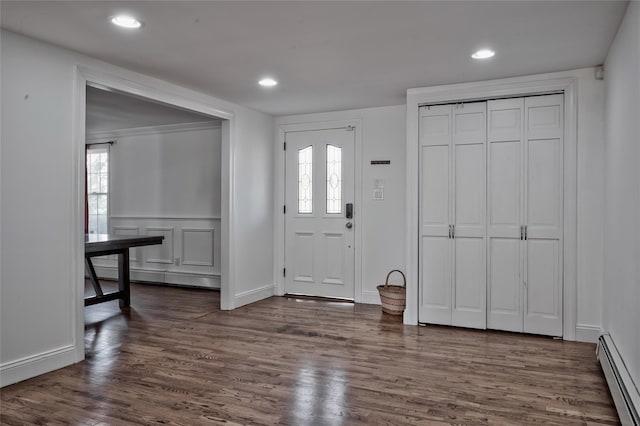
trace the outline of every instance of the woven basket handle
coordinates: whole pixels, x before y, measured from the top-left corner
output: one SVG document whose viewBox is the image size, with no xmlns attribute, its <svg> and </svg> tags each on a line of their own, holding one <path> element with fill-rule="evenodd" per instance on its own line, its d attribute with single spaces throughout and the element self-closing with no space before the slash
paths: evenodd
<svg viewBox="0 0 640 426">
<path fill-rule="evenodd" d="M 406 277 L 404 273 L 402 271 L 398 270 L 391 270 L 387 275 L 385 282 L 385 287 L 388 287 L 389 285 L 388 283 L 390 275 L 394 272 L 397 272 L 401 274 L 403 278 L 403 288 L 406 288 Z"/>
</svg>

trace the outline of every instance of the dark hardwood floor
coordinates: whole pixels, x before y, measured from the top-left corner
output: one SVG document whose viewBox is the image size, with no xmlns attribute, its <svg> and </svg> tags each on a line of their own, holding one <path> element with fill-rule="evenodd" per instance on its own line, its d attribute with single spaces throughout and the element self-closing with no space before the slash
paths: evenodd
<svg viewBox="0 0 640 426">
<path fill-rule="evenodd" d="M 536 336 L 436 327 L 403 326 L 399 318 L 381 314 L 379 306 L 274 297 L 230 312 L 219 311 L 219 292 L 133 284 L 131 312 L 121 312 L 116 301 L 86 308 L 85 362 L 1 389 L 1 423 L 8 425 L 42 424 L 113 425 L 142 424 L 198 425 L 203 424 L 297 425 L 506 424 L 618 424 L 618 419 L 595 353 L 595 345 L 560 341 Z"/>
</svg>

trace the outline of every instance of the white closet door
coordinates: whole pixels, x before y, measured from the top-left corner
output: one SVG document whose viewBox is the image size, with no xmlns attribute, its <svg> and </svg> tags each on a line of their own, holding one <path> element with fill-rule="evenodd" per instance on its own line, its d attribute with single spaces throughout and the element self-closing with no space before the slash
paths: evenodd
<svg viewBox="0 0 640 426">
<path fill-rule="evenodd" d="M 452 135 L 452 109 L 450 105 L 425 107 L 420 109 L 420 233 L 420 254 L 421 252 L 419 322 L 451 325 L 451 281 L 452 257 L 449 233 L 451 202 L 451 176 L 450 143 Z"/>
<path fill-rule="evenodd" d="M 526 199 L 525 203 L 526 251 L 524 332 L 557 336 L 562 336 L 562 263 L 563 155 L 563 95 L 552 95 L 525 98 L 526 146 Z"/>
<path fill-rule="evenodd" d="M 563 95 L 549 95 L 463 104 L 420 108 L 420 287 L 419 322 L 562 336 L 562 293 L 563 145 Z"/>
<path fill-rule="evenodd" d="M 486 270 L 485 247 L 485 186 L 486 176 L 485 172 L 486 120 L 486 101 L 456 105 L 453 110 L 453 203 L 453 217 L 454 231 L 453 248 L 452 325 L 486 329 Z"/>
<path fill-rule="evenodd" d="M 524 99 L 512 99 L 488 101 L 488 245 L 487 328 L 523 332 L 523 281 L 521 275 L 523 264 L 523 255 L 521 251 L 521 227 L 523 223 L 523 163 Z"/>
</svg>

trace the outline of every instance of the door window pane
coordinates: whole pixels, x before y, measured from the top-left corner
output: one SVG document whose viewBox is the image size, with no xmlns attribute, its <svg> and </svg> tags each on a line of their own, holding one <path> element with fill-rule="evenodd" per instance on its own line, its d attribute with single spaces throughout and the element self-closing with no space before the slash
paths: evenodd
<svg viewBox="0 0 640 426">
<path fill-rule="evenodd" d="M 298 150 L 298 213 L 304 214 L 308 214 L 312 213 L 313 172 L 312 168 L 313 164 L 313 148 L 311 146 Z"/>
<path fill-rule="evenodd" d="M 327 145 L 326 172 L 327 179 L 326 190 L 326 212 L 329 214 L 342 214 L 342 161 L 341 154 L 342 148 L 330 145 Z"/>
</svg>

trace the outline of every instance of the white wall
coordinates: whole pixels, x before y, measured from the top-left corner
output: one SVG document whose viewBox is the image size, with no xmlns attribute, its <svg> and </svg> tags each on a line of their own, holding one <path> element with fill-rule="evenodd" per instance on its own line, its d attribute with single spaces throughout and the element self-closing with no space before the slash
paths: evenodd
<svg viewBox="0 0 640 426">
<path fill-rule="evenodd" d="M 570 72 L 578 78 L 577 178 L 577 248 L 576 259 L 577 267 L 576 336 L 577 340 L 595 342 L 601 331 L 602 316 L 603 248 L 603 229 L 604 211 L 602 202 L 604 195 L 604 95 L 605 86 L 603 80 L 596 80 L 594 76 L 595 69 L 589 68 Z"/>
<path fill-rule="evenodd" d="M 117 130 L 86 134 L 88 143 L 116 140 L 110 147 L 109 233 L 120 235 L 162 235 L 166 238 L 160 246 L 150 246 L 131 249 L 131 278 L 137 280 L 215 288 L 220 288 L 221 257 L 221 127 L 219 122 L 196 122 Z M 117 266 L 116 255 L 97 259 L 93 262 L 99 277 L 117 278 Z"/>
<path fill-rule="evenodd" d="M 361 254 L 362 258 L 362 292 L 356 295 L 356 300 L 366 303 L 380 303 L 376 286 L 384 283 L 387 272 L 393 269 L 404 270 L 405 190 L 405 138 L 406 126 L 405 105 L 397 106 L 352 110 L 326 113 L 285 116 L 276 118 L 276 127 L 287 124 L 349 120 L 360 119 L 362 123 L 362 157 L 361 159 L 363 205 L 355 205 L 356 226 L 362 228 Z M 384 179 L 384 200 L 375 202 L 372 198 L 375 179 Z M 391 165 L 370 165 L 371 160 L 391 160 Z M 282 141 L 276 141 L 276 152 L 281 152 Z"/>
<path fill-rule="evenodd" d="M 205 126 L 200 123 L 190 127 L 186 125 L 149 128 L 89 135 L 89 143 L 93 140 L 117 140 L 110 148 L 110 216 L 212 216 L 219 217 L 221 212 L 221 127 Z"/>
<path fill-rule="evenodd" d="M 33 376 L 48 370 L 49 366 L 38 368 L 36 356 L 48 356 L 54 359 L 54 368 L 70 363 L 75 359 L 73 314 L 75 310 L 75 302 L 70 285 L 73 281 L 70 257 L 73 245 L 71 238 L 71 213 L 73 184 L 72 129 L 73 66 L 69 58 L 53 55 L 47 46 L 28 42 L 3 31 L 1 35 L 1 136 L 2 162 L 0 166 L 2 207 L 0 248 L 2 252 L 0 316 L 0 377 L 5 385 L 5 371 L 20 369 L 22 362 L 35 361 Z"/>
<path fill-rule="evenodd" d="M 243 115 L 242 125 L 235 128 L 238 140 L 243 140 L 243 144 L 236 146 L 232 165 L 236 179 L 233 183 L 235 196 L 231 201 L 235 212 L 231 226 L 235 229 L 234 254 L 239 261 L 232 272 L 235 276 L 235 304 L 239 306 L 273 295 L 275 290 L 273 260 L 274 228 L 274 187 L 273 142 L 274 121 L 272 117 L 247 109 Z M 264 214 L 267 209 L 270 214 Z M 267 270 L 272 275 L 267 275 Z"/>
<path fill-rule="evenodd" d="M 223 173 L 228 171 L 230 192 L 228 224 L 232 250 L 226 279 L 233 285 L 229 294 L 222 293 L 230 308 L 273 293 L 273 203 L 272 199 L 273 171 L 273 117 L 225 101 L 119 68 L 33 39 L 1 31 L 1 139 L 1 243 L 0 381 L 3 386 L 83 359 L 82 339 L 76 328 L 76 284 L 81 281 L 82 259 L 74 259 L 74 253 L 79 244 L 72 236 L 81 234 L 82 223 L 74 223 L 74 216 L 82 217 L 73 201 L 78 193 L 76 148 L 74 140 L 74 106 L 77 66 L 81 65 L 104 75 L 117 76 L 160 93 L 166 98 L 173 96 L 233 114 L 233 126 L 228 130 L 233 143 L 224 154 L 231 158 L 230 164 L 223 164 Z M 223 201 L 227 197 L 223 187 Z"/>
<path fill-rule="evenodd" d="M 606 174 L 604 274 L 604 316 L 603 327 L 611 336 L 623 359 L 636 386 L 640 386 L 640 127 L 640 2 L 631 1 L 624 19 L 608 54 L 605 64 L 606 98 Z"/>
</svg>

